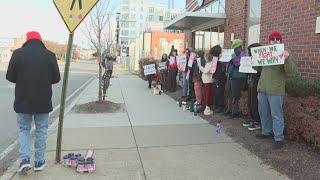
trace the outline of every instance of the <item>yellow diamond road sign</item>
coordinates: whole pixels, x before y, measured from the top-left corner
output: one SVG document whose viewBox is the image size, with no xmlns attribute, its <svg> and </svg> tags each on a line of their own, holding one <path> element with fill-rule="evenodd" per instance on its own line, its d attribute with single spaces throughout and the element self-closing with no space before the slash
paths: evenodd
<svg viewBox="0 0 320 180">
<path fill-rule="evenodd" d="M 66 25 L 70 33 L 73 33 L 74 31 L 86 16 L 92 9 L 97 3 L 100 0 L 53 0 L 55 5 Z"/>
</svg>

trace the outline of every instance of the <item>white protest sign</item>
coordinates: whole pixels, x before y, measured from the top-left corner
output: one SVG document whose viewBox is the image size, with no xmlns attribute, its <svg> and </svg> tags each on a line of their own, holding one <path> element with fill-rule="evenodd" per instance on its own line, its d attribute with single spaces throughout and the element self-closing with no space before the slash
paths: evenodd
<svg viewBox="0 0 320 180">
<path fill-rule="evenodd" d="M 197 58 L 197 63 L 200 67 L 202 65 L 201 62 L 201 58 Z"/>
<path fill-rule="evenodd" d="M 121 57 L 119 56 L 116 57 L 116 61 L 119 65 L 121 62 Z"/>
<path fill-rule="evenodd" d="M 160 62 L 158 68 L 159 72 L 161 70 L 167 70 L 167 66 L 166 62 Z"/>
<path fill-rule="evenodd" d="M 273 45 L 257 47 L 251 49 L 252 57 L 252 66 L 265 66 L 280 65 L 285 63 L 285 59 L 283 55 L 284 49 L 284 44 L 275 44 Z"/>
<path fill-rule="evenodd" d="M 179 65 L 179 69 L 180 71 L 184 71 L 186 67 L 187 61 L 186 56 L 182 55 L 184 56 L 179 56 L 178 59 Z"/>
<path fill-rule="evenodd" d="M 144 75 L 147 75 L 156 74 L 156 71 L 155 64 L 149 64 L 151 65 L 147 65 L 143 66 L 144 70 Z"/>
<path fill-rule="evenodd" d="M 174 64 L 175 60 L 175 57 L 171 56 L 170 57 L 170 61 L 169 59 L 170 63 L 170 64 Z"/>
<path fill-rule="evenodd" d="M 223 48 L 221 57 L 219 61 L 224 62 L 229 62 L 232 58 L 232 54 L 234 53 L 234 49 L 224 49 Z"/>
<path fill-rule="evenodd" d="M 190 57 L 188 63 L 188 67 L 192 67 L 194 59 L 195 59 L 196 55 L 194 52 L 191 52 Z"/>
<path fill-rule="evenodd" d="M 242 57 L 240 61 L 240 63 L 239 72 L 244 73 L 257 73 L 257 71 L 252 68 L 252 58 L 250 57 Z"/>
</svg>

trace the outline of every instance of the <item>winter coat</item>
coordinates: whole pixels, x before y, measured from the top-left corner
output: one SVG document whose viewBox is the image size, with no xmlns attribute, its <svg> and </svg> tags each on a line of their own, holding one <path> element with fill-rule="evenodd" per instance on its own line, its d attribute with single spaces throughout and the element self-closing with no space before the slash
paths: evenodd
<svg viewBox="0 0 320 180">
<path fill-rule="evenodd" d="M 202 79 L 202 73 L 199 68 L 197 64 L 197 62 L 195 59 L 194 61 L 191 69 L 192 73 L 193 81 L 201 81 Z M 202 56 L 201 61 L 201 66 L 205 66 L 205 60 Z"/>
<path fill-rule="evenodd" d="M 226 63 L 225 63 L 218 61 L 217 64 L 216 72 L 212 75 L 213 80 L 216 84 L 217 83 L 218 86 L 223 86 L 221 85 L 225 84 L 226 80 Z"/>
<path fill-rule="evenodd" d="M 262 67 L 262 70 L 260 78 L 258 85 L 258 92 L 265 93 L 272 95 L 279 96 L 284 96 L 285 94 L 285 84 L 287 77 L 291 75 L 295 75 L 297 71 L 297 68 L 296 61 L 293 55 L 290 53 L 289 57 L 285 60 L 285 64 L 283 65 L 267 66 Z"/>
<path fill-rule="evenodd" d="M 244 73 L 239 72 L 240 61 L 241 57 L 244 57 L 246 53 L 242 52 L 237 56 L 236 56 L 233 58 L 232 59 L 228 64 L 227 69 L 227 75 L 229 78 L 230 79 L 240 79 L 245 78 L 248 76 Z"/>
<path fill-rule="evenodd" d="M 14 108 L 15 112 L 28 114 L 47 113 L 51 112 L 53 108 L 51 99 L 52 97 L 52 84 L 58 83 L 60 80 L 60 73 L 55 54 L 48 50 L 40 40 L 29 40 L 20 48 L 14 51 L 9 64 L 6 76 L 6 79 L 11 82 L 16 84 L 15 89 L 15 95 Z"/>
<path fill-rule="evenodd" d="M 211 83 L 213 82 L 212 75 L 210 72 L 211 64 L 211 62 L 207 62 L 204 67 L 200 66 L 199 67 L 199 68 L 202 73 L 202 79 L 203 83 Z"/>
</svg>

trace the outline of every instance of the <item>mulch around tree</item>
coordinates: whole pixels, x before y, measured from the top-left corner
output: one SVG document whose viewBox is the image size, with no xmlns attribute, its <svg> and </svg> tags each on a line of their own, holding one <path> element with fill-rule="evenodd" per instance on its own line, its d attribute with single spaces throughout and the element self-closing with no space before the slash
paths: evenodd
<svg viewBox="0 0 320 180">
<path fill-rule="evenodd" d="M 106 101 L 101 102 L 95 101 L 94 102 L 90 102 L 85 104 L 77 105 L 73 108 L 73 112 L 78 113 L 88 114 L 105 113 L 114 113 L 123 112 L 125 111 L 124 104 L 112 103 L 114 102 Z"/>
</svg>

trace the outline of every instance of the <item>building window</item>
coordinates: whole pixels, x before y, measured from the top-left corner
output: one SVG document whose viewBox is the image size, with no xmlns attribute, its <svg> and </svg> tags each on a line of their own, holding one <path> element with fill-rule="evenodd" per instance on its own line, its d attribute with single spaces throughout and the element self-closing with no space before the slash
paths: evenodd
<svg viewBox="0 0 320 180">
<path fill-rule="evenodd" d="M 203 7 L 199 10 L 198 10 L 199 12 L 210 13 L 225 13 L 225 0 L 216 0 L 212 2 L 208 5 Z"/>
<path fill-rule="evenodd" d="M 153 7 L 149 7 L 149 13 L 154 13 L 154 8 Z"/>
<path fill-rule="evenodd" d="M 154 16 L 153 15 L 149 15 L 149 21 L 154 21 Z"/>
<path fill-rule="evenodd" d="M 121 30 L 121 35 L 124 36 L 129 36 L 129 30 Z"/>
<path fill-rule="evenodd" d="M 124 13 L 120 16 L 123 17 L 120 19 L 127 20 L 129 19 L 129 14 L 128 13 Z"/>
<path fill-rule="evenodd" d="M 249 12 L 248 31 L 248 43 L 249 45 L 253 43 L 259 43 L 260 41 L 260 30 L 261 12 L 261 0 L 250 0 L 249 8 Z"/>
<path fill-rule="evenodd" d="M 159 21 L 163 21 L 163 16 L 159 16 Z"/>
<path fill-rule="evenodd" d="M 127 22 L 121 22 L 120 27 L 123 28 L 129 28 L 129 23 Z"/>
</svg>

